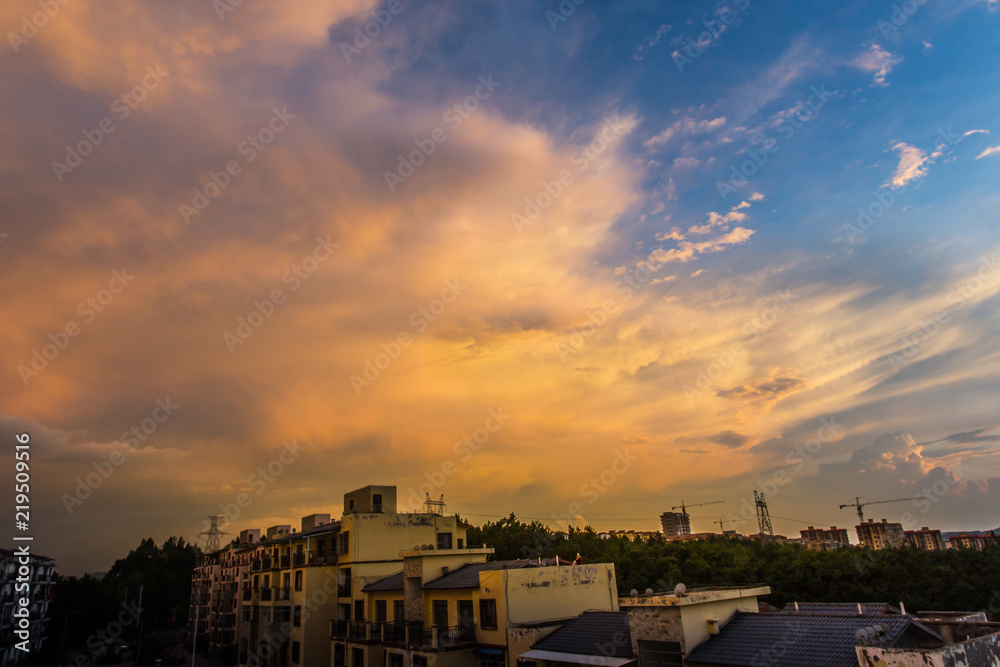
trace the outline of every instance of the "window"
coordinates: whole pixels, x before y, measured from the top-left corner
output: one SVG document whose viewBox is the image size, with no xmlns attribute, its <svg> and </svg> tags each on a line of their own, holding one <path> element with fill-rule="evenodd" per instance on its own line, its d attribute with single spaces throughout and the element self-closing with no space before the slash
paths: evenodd
<svg viewBox="0 0 1000 667">
<path fill-rule="evenodd" d="M 346 531 L 338 535 L 338 553 L 343 555 L 349 553 L 349 531 Z"/>
<path fill-rule="evenodd" d="M 352 667 L 364 667 L 364 649 L 360 648 L 352 648 Z"/>
<path fill-rule="evenodd" d="M 292 644 L 292 664 L 300 664 L 300 642 L 294 641 Z"/>
<path fill-rule="evenodd" d="M 404 600 L 394 600 L 394 622 L 401 623 L 405 620 L 405 604 Z"/>
<path fill-rule="evenodd" d="M 271 607 L 262 607 L 260 614 L 260 622 L 266 624 L 271 622 Z"/>
<path fill-rule="evenodd" d="M 382 512 L 382 494 L 373 494 L 373 512 L 378 513 Z"/>
<path fill-rule="evenodd" d="M 426 656 L 418 655 L 413 655 L 412 662 L 412 667 L 427 667 L 427 660 Z"/>
<path fill-rule="evenodd" d="M 481 654 L 479 663 L 481 667 L 506 667 L 506 660 L 504 654 L 495 655 L 485 654 Z"/>
<path fill-rule="evenodd" d="M 334 667 L 346 667 L 345 652 L 345 645 L 339 643 L 334 645 Z"/>
<path fill-rule="evenodd" d="M 379 623 L 383 623 L 387 622 L 387 602 L 384 600 L 376 600 L 376 616 L 375 621 Z"/>
<path fill-rule="evenodd" d="M 463 549 L 464 547 L 464 539 L 462 538 L 457 538 L 456 543 L 457 541 L 457 549 Z"/>
<path fill-rule="evenodd" d="M 301 606 L 295 605 L 293 613 L 293 623 L 294 627 L 301 627 Z"/>
<path fill-rule="evenodd" d="M 355 621 L 365 621 L 364 606 L 364 600 L 356 600 L 354 604 L 354 613 Z"/>
<path fill-rule="evenodd" d="M 403 655 L 396 653 L 389 653 L 389 667 L 403 667 Z"/>
<path fill-rule="evenodd" d="M 243 609 L 243 621 L 249 622 L 250 620 L 250 609 L 251 608 L 247 607 Z"/>
<path fill-rule="evenodd" d="M 638 640 L 638 656 L 641 667 L 679 667 L 683 666 L 683 661 L 680 643 L 660 641 Z"/>
<path fill-rule="evenodd" d="M 302 571 L 300 570 L 295 571 L 294 586 L 295 591 L 302 591 Z"/>
<path fill-rule="evenodd" d="M 326 540 L 319 540 L 317 543 L 317 553 L 320 558 L 324 557 L 326 553 Z"/>
<path fill-rule="evenodd" d="M 353 499 L 352 499 L 350 500 L 349 501 L 349 511 L 353 511 L 355 506 L 355 503 Z"/>
<path fill-rule="evenodd" d="M 434 600 L 432 604 L 433 616 L 433 624 L 443 629 L 448 627 L 448 600 Z"/>
<path fill-rule="evenodd" d="M 480 625 L 483 630 L 497 630 L 497 622 L 496 601 L 493 599 L 481 599 L 479 604 L 480 608 Z"/>
<path fill-rule="evenodd" d="M 437 533 L 437 547 L 440 551 L 440 549 L 452 549 L 452 533 Z"/>
<path fill-rule="evenodd" d="M 339 570 L 338 585 L 338 597 L 350 597 L 352 593 L 351 576 L 351 568 L 343 568 Z"/>
</svg>

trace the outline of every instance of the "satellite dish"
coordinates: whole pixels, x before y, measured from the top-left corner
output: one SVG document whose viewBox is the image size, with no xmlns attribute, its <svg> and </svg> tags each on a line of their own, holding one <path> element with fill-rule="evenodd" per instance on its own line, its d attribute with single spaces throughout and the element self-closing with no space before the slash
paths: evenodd
<svg viewBox="0 0 1000 667">
<path fill-rule="evenodd" d="M 648 588 L 646 589 L 645 590 L 645 595 L 649 596 L 653 595 L 654 592 L 652 588 Z"/>
<path fill-rule="evenodd" d="M 637 589 L 633 589 L 635 588 L 631 589 L 630 594 L 631 597 L 636 597 L 638 596 L 638 592 Z"/>
<path fill-rule="evenodd" d="M 683 597 L 687 591 L 686 586 L 682 583 L 678 583 L 675 587 L 674 591 L 674 595 L 678 597 Z"/>
</svg>

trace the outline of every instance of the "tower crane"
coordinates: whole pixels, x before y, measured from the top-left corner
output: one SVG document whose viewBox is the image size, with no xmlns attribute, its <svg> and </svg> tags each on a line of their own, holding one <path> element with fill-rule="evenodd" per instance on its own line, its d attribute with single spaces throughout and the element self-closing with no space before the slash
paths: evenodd
<svg viewBox="0 0 1000 667">
<path fill-rule="evenodd" d="M 909 501 L 913 498 L 905 498 L 882 500 L 878 500 L 863 502 L 860 501 L 860 497 L 856 497 L 855 503 L 843 504 L 839 506 L 842 509 L 850 507 L 856 507 L 859 518 L 862 523 L 864 522 L 863 507 L 868 505 Z"/>
<path fill-rule="evenodd" d="M 685 505 L 684 501 L 682 501 L 681 505 L 672 507 L 672 510 L 675 510 L 679 508 L 682 510 L 682 514 L 687 515 L 686 508 L 689 507 L 698 507 L 700 506 L 716 504 L 724 502 L 722 499 L 718 501 L 713 501 L 695 504 L 689 505 Z"/>
</svg>

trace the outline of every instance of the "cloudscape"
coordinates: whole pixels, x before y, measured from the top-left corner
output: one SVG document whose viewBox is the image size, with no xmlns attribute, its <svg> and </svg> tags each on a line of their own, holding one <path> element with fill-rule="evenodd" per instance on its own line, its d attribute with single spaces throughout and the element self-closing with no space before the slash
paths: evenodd
<svg viewBox="0 0 1000 667">
<path fill-rule="evenodd" d="M 343 0 L 299 3 L 176 0 L 113 6 L 93 0 L 16 1 L 0 6 L 6 44 L 0 52 L 0 202 L 0 435 L 11 452 L 16 434 L 31 434 L 33 550 L 54 557 L 68 574 L 102 570 L 145 537 L 199 539 L 208 515 L 224 515 L 227 532 L 291 522 L 318 511 L 340 515 L 343 492 L 371 483 L 398 486 L 400 507 L 417 508 L 428 493 L 474 524 L 509 514 L 561 526 L 654 530 L 671 506 L 724 500 L 690 510 L 695 531 L 747 520 L 755 489 L 766 493 L 776 532 L 795 536 L 806 524 L 854 526 L 854 498 L 913 498 L 867 515 L 947 530 L 995 529 L 1000 487 L 1000 248 L 999 5 L 993 0 L 912 3 L 731 1 L 685 2 Z"/>
</svg>

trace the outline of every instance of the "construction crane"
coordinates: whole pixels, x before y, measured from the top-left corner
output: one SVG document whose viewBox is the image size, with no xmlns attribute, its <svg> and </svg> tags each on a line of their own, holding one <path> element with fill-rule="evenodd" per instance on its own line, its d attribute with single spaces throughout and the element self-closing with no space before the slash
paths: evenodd
<svg viewBox="0 0 1000 667">
<path fill-rule="evenodd" d="M 685 505 L 684 501 L 682 501 L 681 505 L 672 507 L 672 510 L 675 510 L 679 508 L 682 510 L 682 514 L 687 515 L 686 508 L 689 507 L 698 507 L 708 505 L 716 504 L 725 502 L 722 500 L 714 501 L 695 504 L 689 505 Z"/>
<path fill-rule="evenodd" d="M 843 504 L 839 506 L 842 509 L 852 507 L 856 507 L 859 518 L 861 522 L 864 522 L 863 507 L 869 505 L 876 504 L 902 502 L 912 500 L 912 498 L 905 498 L 869 501 L 862 503 L 857 496 L 854 503 Z"/>
</svg>

